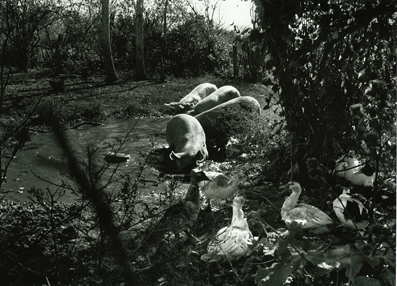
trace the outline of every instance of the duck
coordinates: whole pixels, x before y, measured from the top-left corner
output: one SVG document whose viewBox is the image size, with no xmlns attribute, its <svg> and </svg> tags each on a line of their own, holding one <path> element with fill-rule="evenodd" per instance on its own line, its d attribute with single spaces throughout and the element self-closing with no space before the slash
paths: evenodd
<svg viewBox="0 0 397 286">
<path fill-rule="evenodd" d="M 346 180 L 351 183 L 352 186 L 363 187 L 373 187 L 374 182 L 375 178 L 375 174 L 372 169 L 369 165 L 365 164 L 364 167 L 360 168 L 360 161 L 356 157 L 354 151 L 350 151 L 348 155 L 346 155 L 340 159 L 338 161 L 334 170 L 335 175 Z"/>
<path fill-rule="evenodd" d="M 284 202 L 281 211 L 281 215 L 282 219 L 288 227 L 295 222 L 304 229 L 314 229 L 323 227 L 330 224 L 333 224 L 333 220 L 325 213 L 318 208 L 314 206 L 307 204 L 301 203 L 297 203 L 299 198 L 302 191 L 301 186 L 298 182 L 292 181 L 287 184 L 292 193 Z"/>
<path fill-rule="evenodd" d="M 209 243 L 207 249 L 207 253 L 201 256 L 201 260 L 207 262 L 215 262 L 223 260 L 227 260 L 230 261 L 239 259 L 240 257 L 250 255 L 254 239 L 249 227 L 247 220 L 244 216 L 244 213 L 242 209 L 245 199 L 241 196 L 236 196 L 233 201 L 233 212 L 231 224 L 228 226 L 221 228 Z"/>
<path fill-rule="evenodd" d="M 371 164 L 366 163 L 358 172 L 351 176 L 348 180 L 351 182 L 352 186 L 359 187 L 373 187 L 375 179 L 375 174 L 374 169 L 369 165 Z"/>
<path fill-rule="evenodd" d="M 361 230 L 367 227 L 369 223 L 368 218 L 368 214 L 367 210 L 360 200 L 352 197 L 348 194 L 350 190 L 344 189 L 342 194 L 337 198 L 333 202 L 333 209 L 336 215 L 342 224 L 343 225 L 352 229 Z"/>
<path fill-rule="evenodd" d="M 352 175 L 348 180 L 353 185 L 351 186 L 364 187 L 374 187 L 375 173 L 369 176 L 361 172 L 360 172 Z"/>
<path fill-rule="evenodd" d="M 238 183 L 244 181 L 245 181 L 245 177 L 243 173 L 238 173 L 234 174 L 231 178 L 219 172 L 203 171 L 203 172 L 207 178 L 207 180 L 201 182 L 202 186 L 201 187 L 201 191 L 207 199 L 207 210 L 211 210 L 210 199 L 226 199 L 231 198 L 237 193 L 238 189 Z"/>
<path fill-rule="evenodd" d="M 352 149 L 349 153 L 338 160 L 334 170 L 335 175 L 341 178 L 348 180 L 351 176 L 359 171 L 359 167 L 360 163 L 358 159 L 356 157 L 355 153 Z"/>
<path fill-rule="evenodd" d="M 184 199 L 168 208 L 160 220 L 152 227 L 144 232 L 144 233 L 141 237 L 142 243 L 139 247 L 147 256 L 151 256 L 155 254 L 158 248 L 166 234 L 172 232 L 177 238 L 182 232 L 189 234 L 189 229 L 196 223 L 200 209 L 200 194 L 199 181 L 206 179 L 206 175 L 196 168 L 191 170 L 190 175 L 191 181 Z"/>
<path fill-rule="evenodd" d="M 222 173 L 217 172 L 213 172 L 203 171 L 209 180 L 209 183 L 204 182 L 203 181 L 204 185 L 201 189 L 202 193 L 209 199 L 225 199 L 233 197 L 238 190 L 238 183 L 244 180 L 244 174 L 240 173 L 234 174 L 231 178 L 227 176 Z"/>
</svg>

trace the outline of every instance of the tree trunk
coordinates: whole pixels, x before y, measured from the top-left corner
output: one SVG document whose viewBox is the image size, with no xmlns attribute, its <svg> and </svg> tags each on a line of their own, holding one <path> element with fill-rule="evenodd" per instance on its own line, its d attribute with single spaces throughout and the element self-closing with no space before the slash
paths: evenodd
<svg viewBox="0 0 397 286">
<path fill-rule="evenodd" d="M 143 33 L 143 0 L 137 0 L 136 5 L 136 19 L 135 28 L 136 50 L 136 80 L 143 80 L 147 79 L 144 62 L 144 56 Z"/>
<path fill-rule="evenodd" d="M 234 43 L 233 46 L 233 74 L 234 78 L 237 78 L 238 76 L 238 53 L 237 44 Z"/>
<path fill-rule="evenodd" d="M 109 5 L 109 0 L 101 0 L 102 8 L 102 33 L 101 42 L 103 53 L 104 64 L 106 76 L 105 82 L 112 83 L 117 80 L 117 76 L 114 65 L 111 51 L 110 40 L 110 28 Z"/>
<path fill-rule="evenodd" d="M 165 0 L 165 5 L 163 13 L 163 34 L 161 52 L 161 70 L 160 81 L 163 82 L 165 81 L 165 58 L 167 54 L 167 20 L 166 22 L 167 16 L 167 9 L 169 0 Z"/>
</svg>

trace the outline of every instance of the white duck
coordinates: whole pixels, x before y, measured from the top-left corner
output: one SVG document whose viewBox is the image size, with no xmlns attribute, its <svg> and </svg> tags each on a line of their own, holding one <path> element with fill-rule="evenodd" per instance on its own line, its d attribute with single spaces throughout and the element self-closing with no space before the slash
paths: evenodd
<svg viewBox="0 0 397 286">
<path fill-rule="evenodd" d="M 238 173 L 234 174 L 231 178 L 223 174 L 224 173 L 203 171 L 209 180 L 208 184 L 204 181 L 201 190 L 206 197 L 210 199 L 226 199 L 234 196 L 238 189 L 238 183 L 244 180 L 244 176 L 242 173 Z"/>
<path fill-rule="evenodd" d="M 365 168 L 360 168 L 360 161 L 356 157 L 354 151 L 350 151 L 348 155 L 345 156 L 338 160 L 337 164 L 334 170 L 337 177 L 343 178 L 351 182 L 352 186 L 367 187 L 372 187 L 374 183 L 375 177 L 375 173 L 371 171 L 371 175 L 367 175 L 361 171 Z"/>
<path fill-rule="evenodd" d="M 340 159 L 338 161 L 334 170 L 334 171 L 337 177 L 344 178 L 347 180 L 354 174 L 358 172 L 360 163 L 358 159 L 356 158 L 355 153 L 354 151 L 350 151 L 349 154 L 344 156 Z"/>
<path fill-rule="evenodd" d="M 360 172 L 353 174 L 348 180 L 350 181 L 353 186 L 362 187 L 373 187 L 375 178 L 375 173 L 370 176 L 367 175 L 361 172 Z"/>
<path fill-rule="evenodd" d="M 201 255 L 201 260 L 209 262 L 214 262 L 225 259 L 230 260 L 234 260 L 251 253 L 250 247 L 253 243 L 253 236 L 250 230 L 242 208 L 245 199 L 241 196 L 235 196 L 233 203 L 233 215 L 231 225 L 223 228 L 219 230 L 213 239 L 208 245 L 207 250 L 207 254 Z"/>
<path fill-rule="evenodd" d="M 207 199 L 207 209 L 211 210 L 210 199 L 224 199 L 231 198 L 235 195 L 238 190 L 238 183 L 246 180 L 243 173 L 238 173 L 234 174 L 231 178 L 219 172 L 209 171 L 202 171 L 208 179 L 201 182 L 201 190 L 204 195 Z"/>
<path fill-rule="evenodd" d="M 341 195 L 333 201 L 333 208 L 336 215 L 343 225 L 353 229 L 361 230 L 367 227 L 369 223 L 367 210 L 363 204 L 357 199 L 351 197 L 348 193 L 349 191 L 345 189 Z"/>
<path fill-rule="evenodd" d="M 319 228 L 333 223 L 332 219 L 326 214 L 315 206 L 310 205 L 302 203 L 297 203 L 300 195 L 302 191 L 300 184 L 297 182 L 289 182 L 287 185 L 292 192 L 292 193 L 285 201 L 282 207 L 281 211 L 281 215 L 282 219 L 286 224 L 288 226 L 294 222 L 298 223 L 301 227 L 305 229 L 314 228 Z"/>
</svg>

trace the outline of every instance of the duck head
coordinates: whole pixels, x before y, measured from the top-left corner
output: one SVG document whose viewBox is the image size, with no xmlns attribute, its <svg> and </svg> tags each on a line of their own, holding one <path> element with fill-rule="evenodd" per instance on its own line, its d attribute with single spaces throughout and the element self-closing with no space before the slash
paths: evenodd
<svg viewBox="0 0 397 286">
<path fill-rule="evenodd" d="M 302 189 L 301 190 L 301 186 L 298 182 L 294 181 L 291 181 L 287 183 L 286 186 L 290 190 L 294 193 L 299 194 L 301 193 Z"/>
<path fill-rule="evenodd" d="M 241 207 L 245 202 L 245 198 L 243 196 L 239 196 L 239 195 L 235 197 L 233 201 L 233 206 Z"/>
<path fill-rule="evenodd" d="M 206 173 L 202 171 L 197 168 L 193 168 L 190 173 L 191 183 L 197 183 L 204 180 L 209 180 L 209 179 L 206 174 Z"/>
</svg>

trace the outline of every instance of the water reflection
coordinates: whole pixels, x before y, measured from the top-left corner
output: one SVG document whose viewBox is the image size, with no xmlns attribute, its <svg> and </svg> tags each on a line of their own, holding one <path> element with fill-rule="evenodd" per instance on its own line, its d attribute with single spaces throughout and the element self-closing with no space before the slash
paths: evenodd
<svg viewBox="0 0 397 286">
<path fill-rule="evenodd" d="M 94 163 L 99 167 L 105 163 L 104 158 L 109 151 L 115 151 L 131 155 L 131 159 L 119 164 L 112 164 L 102 177 L 100 183 L 105 184 L 114 173 L 115 182 L 106 188 L 110 192 L 120 189 L 120 185 L 124 182 L 123 177 L 127 174 L 134 178 L 139 171 L 141 164 L 146 163 L 147 155 L 151 150 L 158 150 L 149 158 L 152 164 L 161 166 L 166 144 L 165 135 L 165 128 L 169 118 L 151 118 L 147 119 L 133 119 L 124 121 L 110 120 L 99 126 L 83 125 L 77 129 L 72 129 L 65 131 L 76 154 L 77 159 L 87 162 L 87 154 L 95 150 Z M 7 193 L 7 197 L 26 201 L 26 190 L 33 186 L 42 189 L 50 188 L 55 189 L 51 184 L 59 184 L 66 179 L 69 172 L 64 155 L 56 142 L 53 133 L 41 133 L 33 135 L 31 139 L 17 155 L 16 159 L 11 164 L 7 174 L 7 180 L 2 186 L 3 191 L 13 191 Z M 141 191 L 149 191 L 156 190 L 160 168 L 155 168 L 148 166 L 143 172 L 143 177 L 140 188 Z M 67 192 L 63 200 L 71 200 L 74 196 Z M 168 170 L 165 166 L 161 171 Z"/>
</svg>

